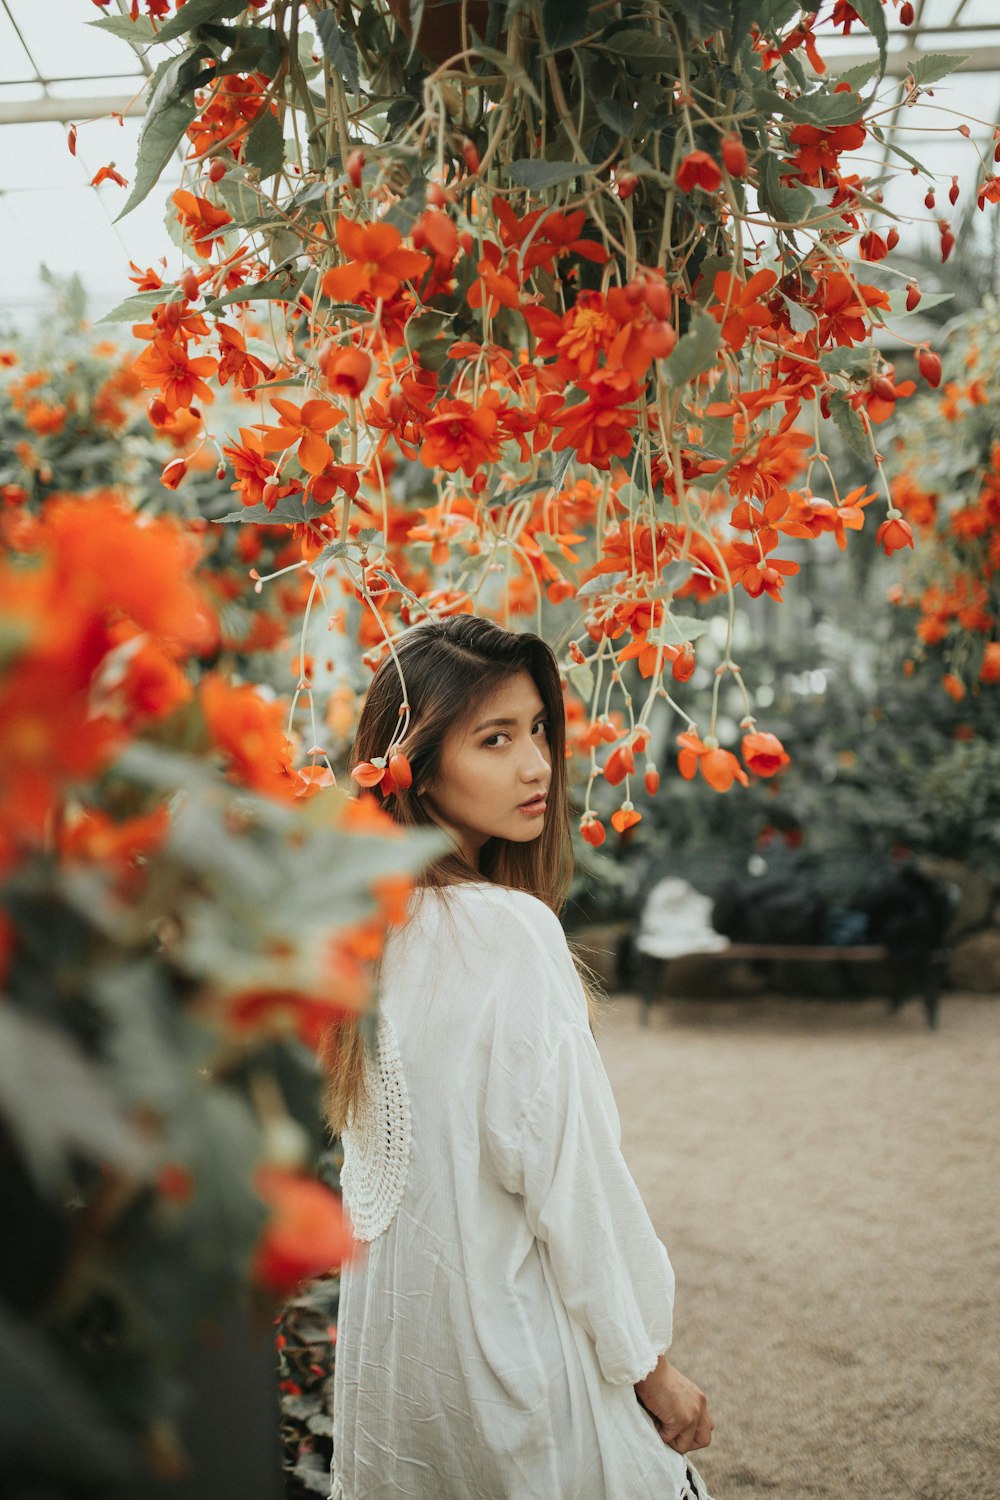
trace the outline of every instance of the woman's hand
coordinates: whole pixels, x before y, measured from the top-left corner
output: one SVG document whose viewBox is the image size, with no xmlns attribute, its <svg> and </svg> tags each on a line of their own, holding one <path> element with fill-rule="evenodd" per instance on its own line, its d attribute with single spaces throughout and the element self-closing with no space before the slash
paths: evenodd
<svg viewBox="0 0 1000 1500">
<path fill-rule="evenodd" d="M 654 1370 L 634 1387 L 639 1402 L 652 1416 L 663 1442 L 682 1454 L 709 1446 L 715 1423 L 709 1411 L 706 1393 L 669 1364 L 662 1354 Z"/>
</svg>

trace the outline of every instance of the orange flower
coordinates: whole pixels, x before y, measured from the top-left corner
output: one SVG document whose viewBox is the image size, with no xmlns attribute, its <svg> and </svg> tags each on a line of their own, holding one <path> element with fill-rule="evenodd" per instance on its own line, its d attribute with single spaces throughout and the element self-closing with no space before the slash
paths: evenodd
<svg viewBox="0 0 1000 1500">
<path fill-rule="evenodd" d="M 517 282 L 511 273 L 515 257 L 509 256 L 507 267 L 502 269 L 502 255 L 498 247 L 488 241 L 483 244 L 483 257 L 477 263 L 478 278 L 472 282 L 467 295 L 468 304 L 475 308 L 485 307 L 488 317 L 495 317 L 501 305 L 516 311 L 520 308 L 520 296 Z"/>
<path fill-rule="evenodd" d="M 749 786 L 749 779 L 733 753 L 722 749 L 713 741 L 705 744 L 694 731 L 687 731 L 677 736 L 677 742 L 681 747 L 678 759 L 678 768 L 685 779 L 690 780 L 700 771 L 706 782 L 717 792 L 727 792 L 735 779 L 745 786 Z"/>
<path fill-rule="evenodd" d="M 712 283 L 716 304 L 709 309 L 713 318 L 720 323 L 722 338 L 734 351 L 742 348 L 752 328 L 763 328 L 773 325 L 773 315 L 762 299 L 777 284 L 777 274 L 768 268 L 757 272 L 745 283 L 730 272 L 719 272 Z"/>
<path fill-rule="evenodd" d="M 184 189 L 178 189 L 172 195 L 172 201 L 177 211 L 177 217 L 189 234 L 196 254 L 202 259 L 210 258 L 213 246 L 221 239 L 220 230 L 232 222 L 231 216 L 225 210 L 218 208 L 206 199 Z"/>
<path fill-rule="evenodd" d="M 946 673 L 942 679 L 942 686 L 955 703 L 961 701 L 966 695 L 966 689 L 961 679 L 952 673 Z"/>
<path fill-rule="evenodd" d="M 790 758 L 777 737 L 769 733 L 754 732 L 744 736 L 742 743 L 742 752 L 744 761 L 749 770 L 755 774 L 766 778 L 774 775 L 790 763 Z"/>
<path fill-rule="evenodd" d="M 352 347 L 333 346 L 321 356 L 320 363 L 332 394 L 345 398 L 358 399 L 364 390 L 371 373 L 372 359 L 366 351 Z"/>
<path fill-rule="evenodd" d="M 376 786 L 382 781 L 385 771 L 385 766 L 376 766 L 373 762 L 363 761 L 353 767 L 350 773 L 352 778 L 362 787 L 370 788 Z"/>
<path fill-rule="evenodd" d="M 265 455 L 260 435 L 251 429 L 239 428 L 241 444 L 223 445 L 221 451 L 232 463 L 237 481 L 229 488 L 240 492 L 243 504 L 249 506 L 257 504 L 264 500 L 265 486 L 275 472 L 275 464 Z M 272 508 L 278 497 L 278 490 L 270 490 Z"/>
<path fill-rule="evenodd" d="M 897 514 L 891 516 L 879 526 L 876 536 L 876 543 L 883 547 L 887 555 L 908 546 L 912 548 L 914 544 L 913 532 L 909 524 Z"/>
<path fill-rule="evenodd" d="M 90 186 L 97 186 L 105 181 L 110 180 L 122 187 L 127 187 L 128 183 L 124 176 L 116 170 L 114 162 L 100 168 L 90 182 Z"/>
<path fill-rule="evenodd" d="M 220 356 L 218 368 L 218 380 L 223 386 L 232 377 L 243 390 L 248 390 L 260 382 L 273 379 L 275 372 L 256 356 L 247 352 L 243 335 L 235 328 L 224 323 L 217 323 L 217 330 L 220 341 Z"/>
<path fill-rule="evenodd" d="M 269 702 L 250 684 L 234 685 L 217 672 L 211 672 L 200 683 L 200 702 L 211 741 L 226 757 L 229 777 L 260 792 L 285 800 L 295 793 L 291 763 L 292 747 L 284 732 L 284 705 L 279 701 Z"/>
<path fill-rule="evenodd" d="M 158 337 L 137 357 L 133 367 L 144 387 L 160 390 L 168 413 L 190 408 L 196 397 L 207 404 L 214 400 L 213 391 L 206 385 L 203 377 L 212 376 L 218 368 L 217 361 L 209 356 L 199 356 L 191 359 L 182 345 Z"/>
<path fill-rule="evenodd" d="M 992 684 L 1000 681 L 1000 642 L 989 642 L 985 647 L 979 675 L 979 682 L 986 684 Z"/>
<path fill-rule="evenodd" d="M 61 855 L 68 860 L 90 863 L 130 864 L 141 856 L 149 856 L 160 846 L 170 825 L 169 808 L 161 807 L 151 813 L 116 822 L 100 809 L 86 808 L 75 819 L 63 823 L 58 833 L 58 845 Z"/>
<path fill-rule="evenodd" d="M 262 1166 L 257 1169 L 255 1183 L 258 1192 L 269 1208 L 271 1215 L 258 1243 L 253 1260 L 253 1276 L 258 1283 L 273 1293 L 286 1299 L 308 1278 L 336 1270 L 354 1254 L 354 1244 L 339 1199 L 319 1181 L 276 1166 Z"/>
<path fill-rule="evenodd" d="M 489 390 L 478 407 L 461 399 L 439 401 L 433 411 L 433 415 L 421 424 L 423 440 L 420 450 L 420 461 L 428 468 L 439 467 L 454 473 L 459 467 L 470 478 L 482 464 L 491 462 L 500 457 L 501 441 L 498 433 L 500 396 Z"/>
<path fill-rule="evenodd" d="M 635 408 L 624 405 L 639 395 L 638 383 L 624 370 L 601 369 L 580 383 L 588 399 L 574 405 L 564 405 L 553 415 L 552 426 L 564 428 L 552 445 L 555 452 L 574 447 L 581 462 L 591 464 L 598 469 L 610 469 L 612 456 L 626 457 L 632 448 L 632 433 L 638 414 Z"/>
<path fill-rule="evenodd" d="M 641 821 L 641 814 L 631 805 L 626 804 L 612 813 L 611 818 L 612 825 L 619 834 L 623 833 L 628 829 Z"/>
<path fill-rule="evenodd" d="M 281 424 L 278 428 L 255 423 L 261 433 L 261 445 L 266 452 L 282 450 L 297 444 L 297 456 L 302 469 L 313 475 L 321 474 L 326 466 L 334 462 L 334 454 L 330 445 L 321 435 L 344 419 L 344 412 L 324 399 L 308 399 L 301 407 L 281 398 L 272 397 L 269 402 L 279 413 Z"/>
<path fill-rule="evenodd" d="M 350 263 L 326 271 L 322 283 L 322 293 L 333 300 L 355 301 L 360 297 L 387 300 L 396 295 L 403 280 L 410 281 L 420 278 L 432 263 L 425 253 L 402 248 L 402 238 L 398 228 L 383 221 L 365 225 L 340 215 L 336 224 L 336 241 Z"/>
</svg>

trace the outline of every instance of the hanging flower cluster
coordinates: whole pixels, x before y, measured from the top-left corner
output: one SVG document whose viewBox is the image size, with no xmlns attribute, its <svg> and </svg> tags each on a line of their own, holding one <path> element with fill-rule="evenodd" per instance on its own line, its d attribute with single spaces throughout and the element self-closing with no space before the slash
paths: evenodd
<svg viewBox="0 0 1000 1500">
<path fill-rule="evenodd" d="M 199 427 L 199 441 L 215 443 L 241 505 L 230 519 L 291 527 L 310 580 L 306 614 L 320 606 L 334 628 L 346 628 L 348 606 L 369 668 L 391 652 L 394 636 L 420 618 L 476 609 L 500 618 L 562 616 L 570 744 L 589 759 L 580 829 L 592 844 L 605 834 L 589 804 L 596 778 L 624 787 L 618 831 L 640 820 L 629 794 L 658 699 L 678 715 L 678 770 L 720 789 L 779 772 L 788 758 L 773 736 L 760 732 L 732 645 L 737 600 L 780 600 L 800 567 L 787 545 L 831 533 L 843 548 L 880 492 L 889 508 L 877 534 L 886 553 L 907 544 L 907 526 L 888 493 L 875 431 L 915 389 L 875 348 L 873 331 L 914 311 L 921 289 L 908 280 L 894 293 L 885 270 L 904 227 L 883 232 L 879 195 L 853 158 L 877 133 L 887 34 L 881 5 L 835 6 L 832 17 L 765 6 L 725 30 L 658 0 L 610 16 L 589 7 L 523 6 L 478 43 L 459 8 L 432 30 L 420 6 L 306 7 L 291 0 L 277 22 L 250 9 L 213 30 L 182 8 L 150 32 L 155 43 L 178 41 L 177 85 L 145 123 L 147 140 L 169 106 L 189 147 L 187 174 L 171 205 L 193 265 L 174 285 L 145 288 L 136 369 L 165 423 L 211 399 L 211 383 L 231 380 L 261 405 L 226 443 Z M 831 419 L 871 468 L 872 486 L 840 496 L 822 450 L 819 420 Z M 865 22 L 880 59 L 827 78 L 820 37 Z M 406 789 L 408 711 L 384 754 L 352 773 L 384 794 Z M 705 710 L 683 688 L 697 670 L 698 641 L 721 608 L 727 638 Z M 742 693 L 743 764 L 716 739 L 722 681 Z M 902 88 L 911 103 L 954 62 L 937 56 L 917 62 Z M 251 304 L 270 320 L 269 351 L 240 332 Z M 920 375 L 931 387 L 941 378 L 936 354 L 920 350 Z M 142 147 L 133 203 L 156 178 Z M 660 770 L 646 759 L 643 784 L 654 795 Z M 309 752 L 333 776 L 325 749 Z"/>
<path fill-rule="evenodd" d="M 911 673 L 920 657 L 939 664 L 943 689 L 958 702 L 970 692 L 1000 684 L 1000 424 L 996 418 L 1000 393 L 1000 358 L 997 353 L 1000 317 L 993 305 L 951 325 L 942 365 L 937 363 L 935 385 L 944 377 L 940 398 L 921 398 L 908 413 L 895 446 L 898 453 L 890 482 L 893 510 L 890 520 L 899 547 L 913 548 L 901 581 L 890 586 L 890 599 L 914 610 L 917 651 L 905 666 Z"/>
</svg>

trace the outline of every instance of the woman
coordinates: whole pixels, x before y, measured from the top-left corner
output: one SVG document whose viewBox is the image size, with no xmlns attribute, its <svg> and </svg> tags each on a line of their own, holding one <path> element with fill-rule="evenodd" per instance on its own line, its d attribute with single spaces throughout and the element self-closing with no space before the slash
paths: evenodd
<svg viewBox="0 0 1000 1500">
<path fill-rule="evenodd" d="M 369 1061 L 358 1028 L 342 1027 L 330 1038 L 328 1107 L 332 1127 L 344 1138 L 344 1201 L 365 1253 L 343 1270 L 334 1391 L 334 1500 L 708 1500 L 703 1482 L 683 1455 L 710 1442 L 713 1423 L 703 1391 L 668 1364 L 675 1276 L 621 1155 L 618 1114 L 590 1027 L 592 1009 L 557 917 L 569 886 L 572 859 L 565 781 L 565 719 L 557 665 L 544 641 L 467 615 L 414 627 L 375 673 L 362 710 L 351 764 L 400 750 L 408 759 L 413 782 L 382 799 L 398 823 L 446 829 L 454 847 L 426 871 L 405 925 L 390 932 L 381 963 L 377 1064 Z"/>
</svg>

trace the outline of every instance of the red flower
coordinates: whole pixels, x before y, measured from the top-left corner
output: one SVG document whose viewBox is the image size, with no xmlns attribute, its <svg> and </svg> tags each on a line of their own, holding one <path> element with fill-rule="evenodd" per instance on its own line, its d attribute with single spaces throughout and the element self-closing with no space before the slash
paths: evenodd
<svg viewBox="0 0 1000 1500">
<path fill-rule="evenodd" d="M 253 1279 L 274 1293 L 287 1297 L 306 1279 L 337 1269 L 353 1255 L 353 1242 L 339 1199 L 320 1182 L 276 1166 L 258 1167 L 255 1180 L 257 1191 L 271 1209 L 271 1216 L 260 1238 L 253 1261 Z"/>
<path fill-rule="evenodd" d="M 681 191 L 687 193 L 699 187 L 708 192 L 715 192 L 721 185 L 722 177 L 719 165 L 707 152 L 700 150 L 691 151 L 683 160 L 676 173 L 676 182 Z"/>
<path fill-rule="evenodd" d="M 634 774 L 635 768 L 633 751 L 630 746 L 622 745 L 612 750 L 604 766 L 604 778 L 612 786 L 618 786 L 628 775 Z"/>
<path fill-rule="evenodd" d="M 742 742 L 742 752 L 744 761 L 749 770 L 755 774 L 766 778 L 774 775 L 790 763 L 790 758 L 777 737 L 772 734 L 755 732 L 745 735 Z"/>
<path fill-rule="evenodd" d="M 581 835 L 586 842 L 593 847 L 598 847 L 605 842 L 606 834 L 603 824 L 597 819 L 592 816 L 581 821 L 580 828 Z"/>
</svg>

